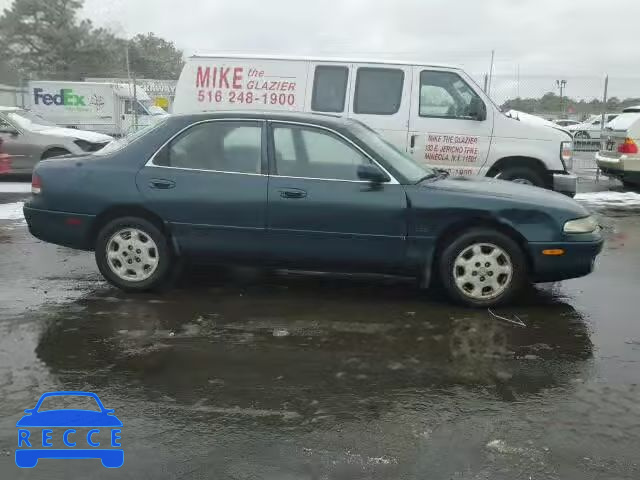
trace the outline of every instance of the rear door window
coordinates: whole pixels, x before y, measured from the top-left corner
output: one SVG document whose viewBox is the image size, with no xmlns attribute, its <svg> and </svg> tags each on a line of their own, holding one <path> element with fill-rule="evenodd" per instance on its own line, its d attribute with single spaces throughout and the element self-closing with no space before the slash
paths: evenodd
<svg viewBox="0 0 640 480">
<path fill-rule="evenodd" d="M 398 112 L 401 104 L 404 79 L 404 72 L 398 69 L 380 68 L 362 67 L 357 70 L 353 112 L 357 114 L 384 115 L 392 115 Z"/>
<path fill-rule="evenodd" d="M 261 173 L 262 129 L 258 122 L 219 121 L 196 124 L 183 132 L 169 143 L 154 160 L 155 165 L 189 169 L 207 170 L 238 173 Z"/>
<path fill-rule="evenodd" d="M 317 66 L 315 70 L 312 99 L 312 111 L 329 112 L 339 113 L 344 112 L 345 101 L 348 81 L 348 68 L 345 66 Z"/>
</svg>

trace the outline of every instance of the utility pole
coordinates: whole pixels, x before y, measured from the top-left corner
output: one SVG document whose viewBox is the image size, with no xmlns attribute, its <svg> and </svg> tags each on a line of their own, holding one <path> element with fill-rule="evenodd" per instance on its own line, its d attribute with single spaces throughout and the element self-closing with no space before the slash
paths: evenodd
<svg viewBox="0 0 640 480">
<path fill-rule="evenodd" d="M 494 62 L 495 50 L 492 50 L 491 55 L 491 60 L 488 80 L 487 95 L 491 96 L 492 77 L 493 75 Z"/>
<path fill-rule="evenodd" d="M 129 86 L 132 90 L 133 96 L 133 102 L 129 101 L 131 108 L 133 112 L 133 123 L 134 131 L 136 131 L 138 122 L 137 113 L 137 93 L 135 75 L 135 71 L 133 74 L 133 79 L 130 67 L 129 50 L 129 44 L 127 41 L 126 52 L 126 63 Z"/>
<path fill-rule="evenodd" d="M 563 79 L 561 80 L 556 80 L 556 86 L 559 88 L 560 92 L 560 99 L 561 113 L 563 117 L 565 115 L 565 111 L 564 98 L 563 94 L 567 84 L 567 80 Z"/>
</svg>

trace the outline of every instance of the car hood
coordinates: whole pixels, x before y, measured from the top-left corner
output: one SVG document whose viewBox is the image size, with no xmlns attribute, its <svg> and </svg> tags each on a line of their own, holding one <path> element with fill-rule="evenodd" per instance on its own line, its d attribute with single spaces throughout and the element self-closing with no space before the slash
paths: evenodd
<svg viewBox="0 0 640 480">
<path fill-rule="evenodd" d="M 24 415 L 16 424 L 17 427 L 117 427 L 122 426 L 122 422 L 115 416 L 100 412 L 85 410 L 62 409 L 60 410 L 52 410 Z"/>
<path fill-rule="evenodd" d="M 540 208 L 547 208 L 567 211 L 575 214 L 575 218 L 588 216 L 589 212 L 581 205 L 569 197 L 562 194 L 541 188 L 485 177 L 468 176 L 470 177 L 450 177 L 432 182 L 423 182 L 423 186 L 434 189 L 453 191 L 460 193 L 467 193 L 473 197 L 477 196 L 508 199 L 523 204 L 534 205 Z"/>
<path fill-rule="evenodd" d="M 82 140 L 93 143 L 104 143 L 109 142 L 114 139 L 111 136 L 89 131 L 59 127 L 51 127 L 38 130 L 37 133 L 41 134 Z"/>
</svg>

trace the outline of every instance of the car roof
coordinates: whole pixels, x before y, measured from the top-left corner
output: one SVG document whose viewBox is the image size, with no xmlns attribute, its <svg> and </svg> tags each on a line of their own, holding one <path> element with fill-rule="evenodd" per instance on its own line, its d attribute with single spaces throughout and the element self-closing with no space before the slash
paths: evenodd
<svg viewBox="0 0 640 480">
<path fill-rule="evenodd" d="M 210 54 L 202 53 L 195 53 L 188 58 L 226 58 L 248 60 L 268 60 L 291 61 L 305 61 L 335 63 L 353 63 L 401 65 L 410 65 L 430 67 L 454 69 L 460 70 L 460 67 L 444 64 L 411 60 L 386 59 L 376 58 L 356 58 L 334 57 L 321 57 L 293 55 L 253 55 L 249 54 L 223 53 Z"/>
<path fill-rule="evenodd" d="M 336 128 L 345 127 L 357 123 L 353 120 L 336 115 L 316 113 L 287 112 L 275 111 L 225 110 L 221 111 L 175 114 L 171 117 L 186 119 L 193 122 L 201 121 L 211 119 L 249 119 L 309 123 L 328 126 Z"/>
</svg>

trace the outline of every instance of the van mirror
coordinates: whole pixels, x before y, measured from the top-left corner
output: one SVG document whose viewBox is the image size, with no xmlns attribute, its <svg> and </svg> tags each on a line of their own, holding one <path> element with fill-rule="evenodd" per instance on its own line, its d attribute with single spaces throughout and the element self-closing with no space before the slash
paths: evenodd
<svg viewBox="0 0 640 480">
<path fill-rule="evenodd" d="M 487 116 L 487 112 L 485 103 L 478 97 L 474 96 L 471 101 L 468 108 L 468 116 L 473 119 L 477 121 L 482 121 L 486 120 Z"/>
<path fill-rule="evenodd" d="M 358 166 L 357 171 L 358 178 L 362 180 L 369 181 L 376 184 L 383 183 L 390 181 L 390 179 L 387 174 L 374 165 L 370 164 L 362 164 Z"/>
</svg>

